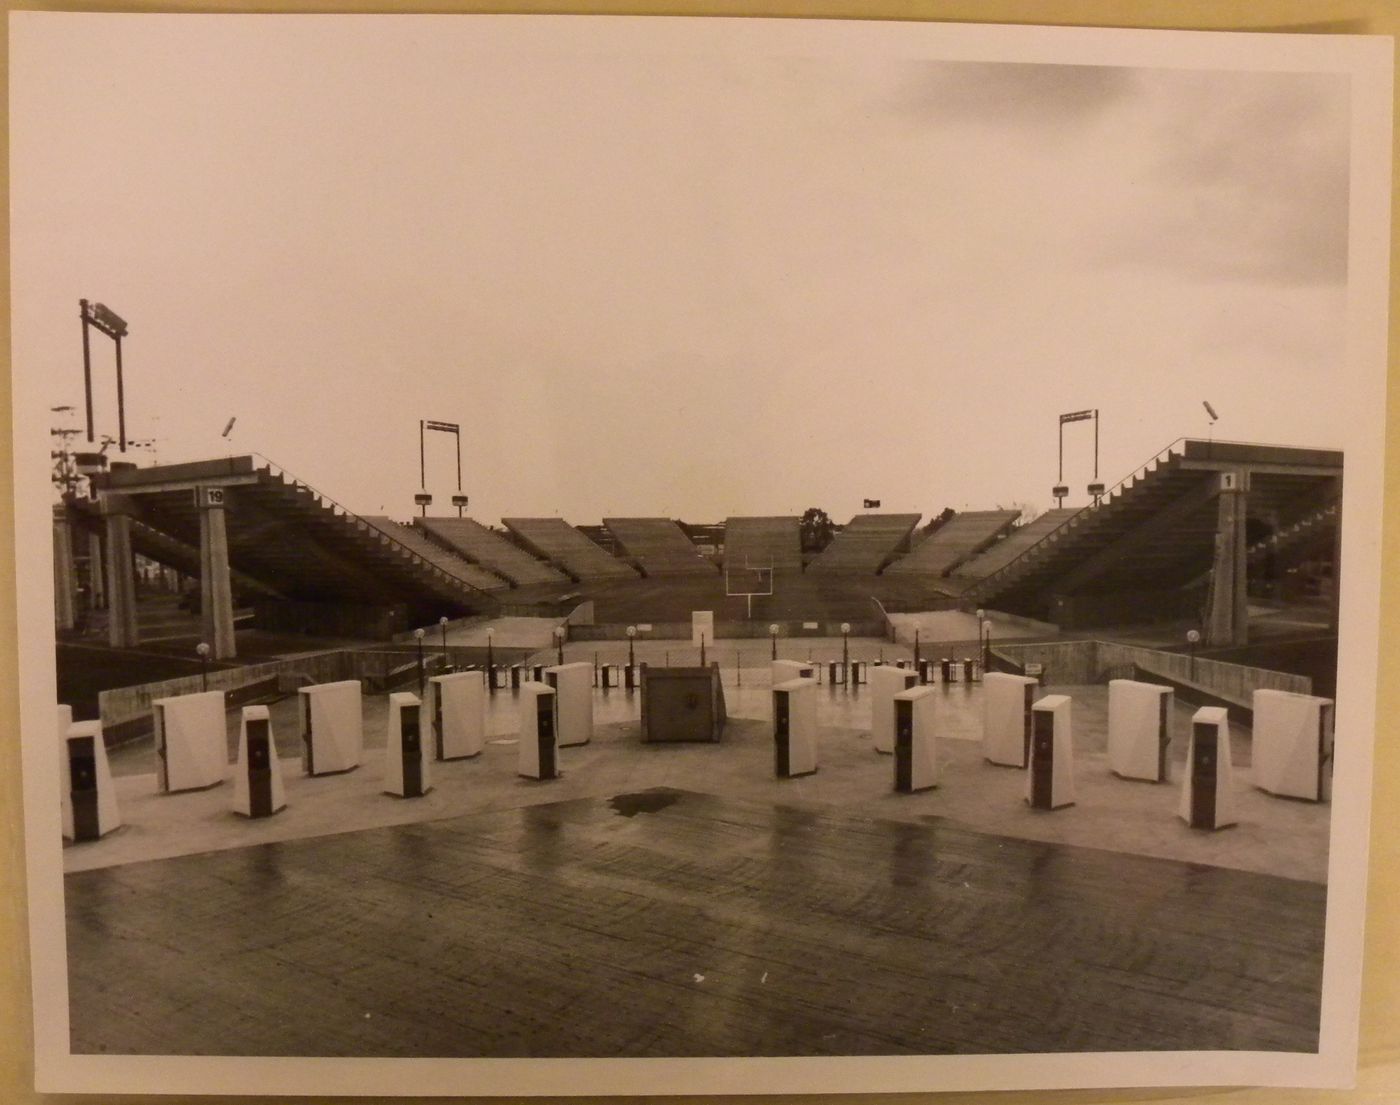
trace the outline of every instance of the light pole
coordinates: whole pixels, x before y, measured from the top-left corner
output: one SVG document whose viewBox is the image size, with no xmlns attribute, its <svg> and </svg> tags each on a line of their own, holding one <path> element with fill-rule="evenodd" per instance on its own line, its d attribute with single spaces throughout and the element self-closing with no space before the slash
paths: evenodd
<svg viewBox="0 0 1400 1105">
<path fill-rule="evenodd" d="M 914 632 L 914 651 L 913 660 L 915 671 L 919 671 L 920 657 L 920 628 L 916 626 Z"/>
<path fill-rule="evenodd" d="M 201 661 L 201 691 L 208 691 L 207 679 L 208 661 L 211 650 L 209 644 L 203 642 L 199 642 L 196 647 L 196 652 Z"/>
<path fill-rule="evenodd" d="M 1201 633 L 1195 628 L 1189 630 L 1186 635 L 1189 649 L 1190 659 L 1190 678 L 1192 682 L 1196 682 L 1197 678 L 1196 663 L 1196 648 L 1201 639 Z"/>
<path fill-rule="evenodd" d="M 779 626 L 775 623 L 769 625 L 769 632 L 771 640 L 771 659 L 776 660 L 778 655 L 777 650 L 777 641 L 779 633 Z"/>
<path fill-rule="evenodd" d="M 982 656 L 982 669 L 984 677 L 989 668 L 992 623 L 990 619 L 986 619 L 981 622 Z"/>
<path fill-rule="evenodd" d="M 441 633 L 444 671 L 449 671 L 450 667 L 447 640 L 447 630 L 449 619 L 445 616 L 439 617 L 439 625 Z"/>
<path fill-rule="evenodd" d="M 629 625 L 626 629 L 626 633 L 628 640 L 628 665 L 629 671 L 635 666 L 634 643 L 638 628 L 634 625 Z"/>
<path fill-rule="evenodd" d="M 840 627 L 843 639 L 843 684 L 849 685 L 850 681 L 850 664 L 849 659 L 848 636 L 851 628 L 849 623 L 843 622 Z"/>
<path fill-rule="evenodd" d="M 424 673 L 423 641 L 425 634 L 423 628 L 418 628 L 414 630 L 417 653 L 417 675 L 418 691 L 420 698 L 423 696 L 425 685 Z"/>
<path fill-rule="evenodd" d="M 556 626 L 553 632 L 556 644 L 558 664 L 562 666 L 564 662 L 563 646 L 565 631 L 563 626 Z"/>
<path fill-rule="evenodd" d="M 702 631 L 700 639 L 700 665 L 702 668 L 706 666 L 706 640 L 705 635 Z"/>
<path fill-rule="evenodd" d="M 456 463 L 457 491 L 451 498 L 451 502 L 457 509 L 460 518 L 468 503 L 468 497 L 463 493 L 460 436 L 460 424 L 436 420 L 420 420 L 420 487 L 428 502 L 419 504 L 425 507 L 431 503 L 431 497 L 427 492 L 425 464 L 425 433 L 430 430 L 452 434 L 455 438 L 456 450 Z"/>
</svg>

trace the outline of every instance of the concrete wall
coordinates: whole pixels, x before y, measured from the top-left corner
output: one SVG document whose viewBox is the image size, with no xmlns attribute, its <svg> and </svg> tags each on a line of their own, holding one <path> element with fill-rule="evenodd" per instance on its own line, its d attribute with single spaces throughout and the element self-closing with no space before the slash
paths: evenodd
<svg viewBox="0 0 1400 1105">
<path fill-rule="evenodd" d="M 380 606 L 358 606 L 336 603 L 322 603 L 269 599 L 256 601 L 254 607 L 256 628 L 277 632 L 287 632 L 329 637 L 348 637 L 372 640 L 390 640 L 396 634 L 412 628 L 408 610 L 404 604 Z"/>
<path fill-rule="evenodd" d="M 1142 677 L 1171 683 L 1195 700 L 1250 710 L 1255 689 L 1272 689 L 1304 694 L 1311 694 L 1312 682 L 1308 677 L 1196 657 L 1193 665 L 1190 655 L 1104 641 L 1084 640 L 1025 644 L 998 643 L 992 652 L 1022 671 L 1026 663 L 1041 663 L 1046 684 L 1092 684 L 1132 670 Z"/>
</svg>

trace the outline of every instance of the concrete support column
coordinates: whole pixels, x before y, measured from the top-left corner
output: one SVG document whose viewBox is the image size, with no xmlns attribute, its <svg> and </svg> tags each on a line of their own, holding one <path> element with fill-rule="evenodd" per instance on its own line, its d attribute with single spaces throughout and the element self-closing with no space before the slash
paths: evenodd
<svg viewBox="0 0 1400 1105">
<path fill-rule="evenodd" d="M 204 638 L 211 646 L 213 659 L 230 659 L 236 656 L 236 650 L 226 524 L 224 509 L 225 490 L 221 488 L 199 487 L 195 491 L 200 514 L 201 611 Z"/>
<path fill-rule="evenodd" d="M 115 648 L 133 647 L 139 643 L 136 602 L 135 570 L 130 531 L 130 502 L 117 495 L 103 498 L 106 538 L 106 588 L 108 608 L 108 643 Z"/>
<path fill-rule="evenodd" d="M 55 626 L 60 631 L 73 630 L 76 619 L 76 601 L 77 583 L 72 540 L 72 530 L 65 507 L 59 506 L 54 509 L 53 528 L 54 580 L 55 592 Z"/>
<path fill-rule="evenodd" d="M 1207 643 L 1214 647 L 1245 645 L 1248 640 L 1248 600 L 1246 555 L 1247 473 L 1243 471 L 1220 472 L 1216 542 L 1211 591 L 1211 606 L 1207 631 Z"/>
<path fill-rule="evenodd" d="M 88 548 L 89 564 L 88 581 L 90 589 L 89 598 L 90 609 L 96 610 L 106 608 L 105 564 L 103 540 L 97 532 L 90 532 L 88 538 Z"/>
</svg>

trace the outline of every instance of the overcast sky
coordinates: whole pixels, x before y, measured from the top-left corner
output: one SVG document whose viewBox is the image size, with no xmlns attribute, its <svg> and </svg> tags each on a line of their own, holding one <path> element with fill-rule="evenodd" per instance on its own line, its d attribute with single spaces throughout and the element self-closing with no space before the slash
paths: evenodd
<svg viewBox="0 0 1400 1105">
<path fill-rule="evenodd" d="M 829 55 L 743 48 L 640 51 L 610 43 L 604 19 L 588 49 L 497 47 L 479 22 L 127 16 L 25 23 L 12 38 L 15 371 L 49 379 L 49 405 L 83 405 L 78 298 L 104 301 L 131 323 L 125 351 L 129 435 L 156 439 L 161 462 L 258 450 L 356 511 L 409 517 L 418 481 L 418 419 L 461 422 L 464 478 L 476 518 L 555 513 L 584 524 L 612 514 L 669 515 L 695 521 L 821 506 L 845 521 L 868 495 L 899 511 L 1051 504 L 1060 411 L 1101 410 L 1100 476 L 1110 485 L 1177 436 L 1206 436 L 1205 399 L 1219 411 L 1218 438 L 1344 447 L 1349 408 L 1328 398 L 1343 363 L 1348 183 L 1348 83 L 1333 75 L 958 62 L 854 50 Z M 1065 476 L 1080 503 L 1092 471 L 1092 428 L 1067 426 Z M 455 482 L 451 437 L 429 435 L 427 484 L 444 507 Z M 111 343 L 95 343 L 99 431 L 116 433 Z"/>
</svg>

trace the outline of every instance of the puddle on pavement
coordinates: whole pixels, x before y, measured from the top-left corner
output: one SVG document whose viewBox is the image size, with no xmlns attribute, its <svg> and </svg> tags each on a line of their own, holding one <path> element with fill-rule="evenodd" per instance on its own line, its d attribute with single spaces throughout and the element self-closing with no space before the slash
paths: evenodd
<svg viewBox="0 0 1400 1105">
<path fill-rule="evenodd" d="M 608 802 L 609 807 L 617 814 L 629 818 L 641 813 L 654 813 L 664 809 L 677 802 L 682 796 L 676 793 L 661 791 L 646 791 L 614 795 Z"/>
</svg>

